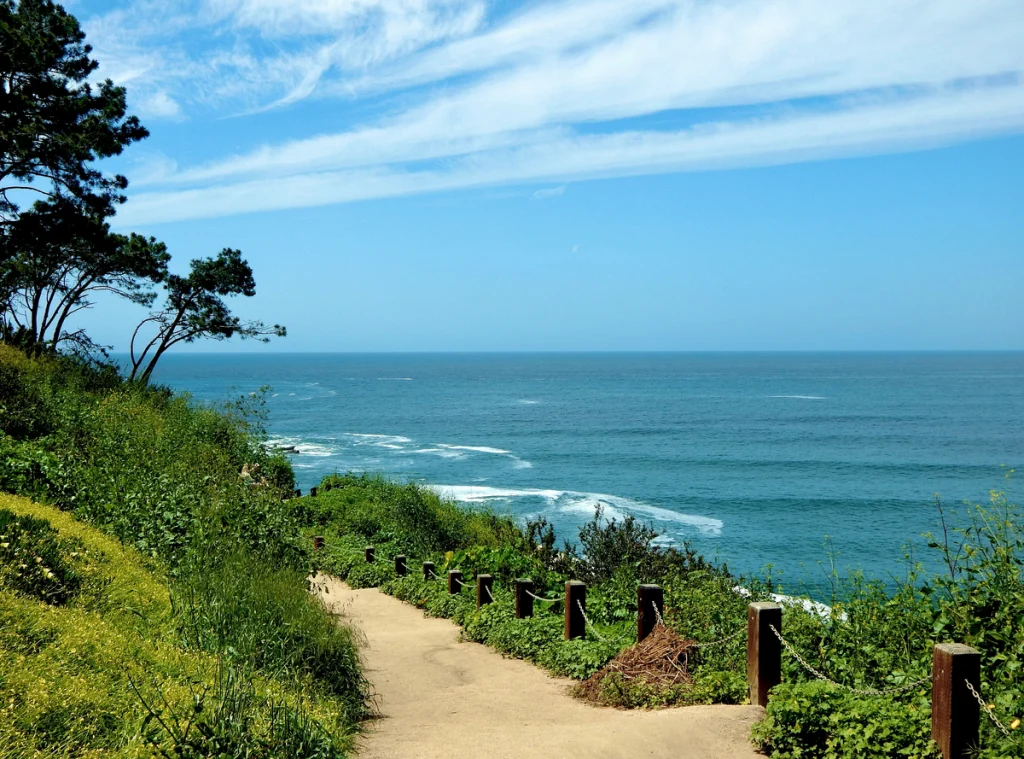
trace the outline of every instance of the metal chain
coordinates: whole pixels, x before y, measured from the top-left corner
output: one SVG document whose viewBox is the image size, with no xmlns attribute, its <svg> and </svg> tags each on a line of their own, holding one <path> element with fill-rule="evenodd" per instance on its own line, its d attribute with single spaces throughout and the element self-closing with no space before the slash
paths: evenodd
<svg viewBox="0 0 1024 759">
<path fill-rule="evenodd" d="M 656 619 L 656 625 L 666 626 L 665 624 L 659 608 L 657 602 L 651 601 L 652 605 Z"/>
<path fill-rule="evenodd" d="M 982 709 L 993 723 L 1007 738 L 1011 738 L 1010 732 L 998 719 L 993 712 L 993 708 L 988 705 L 974 687 L 969 680 L 965 679 L 965 683 L 968 689 L 977 701 Z"/>
<path fill-rule="evenodd" d="M 492 602 L 496 602 L 496 600 L 493 595 L 491 591 L 490 587 L 486 586 L 483 587 L 491 601 Z"/>
<path fill-rule="evenodd" d="M 456 577 L 452 577 L 453 580 L 460 586 L 464 588 L 465 587 L 469 587 L 468 583 L 463 583 L 460 579 Z"/>
<path fill-rule="evenodd" d="M 577 605 L 586 625 L 600 641 L 607 642 L 605 638 L 599 634 L 597 630 L 593 626 L 587 616 L 581 601 L 577 599 Z"/>
<path fill-rule="evenodd" d="M 553 598 L 545 598 L 537 595 L 528 590 L 524 589 L 527 595 L 536 600 L 542 602 L 550 603 L 554 603 L 562 601 L 563 599 L 559 597 Z"/>
<path fill-rule="evenodd" d="M 435 579 L 440 579 L 440 577 L 432 570 L 428 570 L 430 576 L 434 578 Z"/>
<path fill-rule="evenodd" d="M 810 665 L 781 635 L 773 625 L 769 625 L 770 629 L 789 652 L 802 666 L 817 678 L 858 695 L 868 695 L 873 696 L 888 695 L 912 691 L 931 680 L 930 676 L 906 685 L 885 689 L 858 689 L 835 681 Z"/>
<path fill-rule="evenodd" d="M 745 634 L 745 630 L 741 629 L 735 633 L 726 637 L 714 641 L 699 643 L 693 643 L 689 648 L 696 649 L 700 649 L 708 647 L 712 647 L 724 644 L 736 639 Z"/>
</svg>

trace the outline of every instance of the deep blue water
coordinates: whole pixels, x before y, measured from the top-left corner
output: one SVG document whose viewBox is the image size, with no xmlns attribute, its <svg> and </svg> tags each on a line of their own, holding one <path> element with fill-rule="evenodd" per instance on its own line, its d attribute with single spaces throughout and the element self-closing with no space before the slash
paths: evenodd
<svg viewBox="0 0 1024 759">
<path fill-rule="evenodd" d="M 685 541 L 747 574 L 773 563 L 793 591 L 797 579 L 820 582 L 825 536 L 831 537 L 842 567 L 860 567 L 876 577 L 900 569 L 903 543 L 936 526 L 935 493 L 948 503 L 987 500 L 990 489 L 1007 487 L 1001 467 L 1024 462 L 1024 353 L 1005 354 L 381 354 L 359 355 L 313 354 L 167 355 L 154 380 L 208 401 L 222 401 L 268 385 L 269 428 L 272 441 L 297 445 L 301 453 L 291 459 L 303 491 L 330 472 L 367 471 L 427 483 L 459 499 L 520 516 L 545 514 L 567 538 L 601 503 L 610 517 L 632 512 L 664 532 L 666 540 Z"/>
</svg>

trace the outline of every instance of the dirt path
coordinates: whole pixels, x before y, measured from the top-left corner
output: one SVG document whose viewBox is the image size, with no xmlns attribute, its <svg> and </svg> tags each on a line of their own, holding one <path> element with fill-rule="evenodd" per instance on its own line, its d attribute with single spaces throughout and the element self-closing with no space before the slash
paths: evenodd
<svg viewBox="0 0 1024 759">
<path fill-rule="evenodd" d="M 748 740 L 750 725 L 762 714 L 760 708 L 745 706 L 702 706 L 644 712 L 590 707 L 568 696 L 569 680 L 551 677 L 530 663 L 505 658 L 487 646 L 459 641 L 459 628 L 449 621 L 425 617 L 421 611 L 373 589 L 354 591 L 338 581 L 328 580 L 326 600 L 336 611 L 341 611 L 366 638 L 365 670 L 377 694 L 381 718 L 370 723 L 359 755 L 364 759 L 425 759 L 458 757 L 498 759 L 572 759 L 631 759 L 641 757 L 672 759 L 759 759 Z"/>
</svg>

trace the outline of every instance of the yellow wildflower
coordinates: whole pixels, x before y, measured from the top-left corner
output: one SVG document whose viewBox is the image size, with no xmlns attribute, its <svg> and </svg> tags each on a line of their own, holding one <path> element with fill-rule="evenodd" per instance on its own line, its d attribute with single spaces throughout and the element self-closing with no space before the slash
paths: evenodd
<svg viewBox="0 0 1024 759">
<path fill-rule="evenodd" d="M 1010 724 L 1009 728 L 1015 730 L 1020 726 L 1021 722 L 1021 718 L 1015 718 Z"/>
</svg>

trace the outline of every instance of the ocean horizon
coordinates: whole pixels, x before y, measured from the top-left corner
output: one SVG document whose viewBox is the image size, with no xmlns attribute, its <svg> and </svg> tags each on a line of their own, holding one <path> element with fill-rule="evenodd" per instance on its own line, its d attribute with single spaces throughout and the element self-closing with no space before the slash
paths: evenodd
<svg viewBox="0 0 1024 759">
<path fill-rule="evenodd" d="M 992 489 L 1014 489 L 1004 475 L 1024 459 L 1024 352 L 879 351 L 875 352 L 227 353 L 169 354 L 162 359 L 153 380 L 205 403 L 220 403 L 269 388 L 265 394 L 269 443 L 297 449 L 291 458 L 298 484 L 304 491 L 331 472 L 373 473 L 426 485 L 461 503 L 526 519 L 544 515 L 567 540 L 600 508 L 608 519 L 632 515 L 655 526 L 664 545 L 688 544 L 740 573 L 761 575 L 770 564 L 788 589 L 820 595 L 829 563 L 883 579 L 905 571 L 904 548 L 913 544 L 917 559 L 931 562 L 920 535 L 937 527 L 936 493 L 947 507 L 963 512 L 963 502 L 986 502 Z"/>
</svg>

